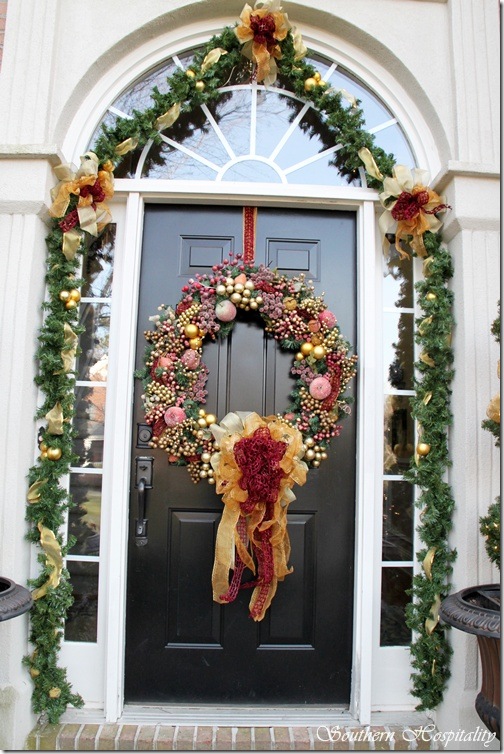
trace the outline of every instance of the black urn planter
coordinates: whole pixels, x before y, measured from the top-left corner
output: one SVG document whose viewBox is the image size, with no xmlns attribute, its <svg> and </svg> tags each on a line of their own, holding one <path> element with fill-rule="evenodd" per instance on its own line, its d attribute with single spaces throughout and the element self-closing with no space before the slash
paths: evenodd
<svg viewBox="0 0 504 754">
<path fill-rule="evenodd" d="M 18 616 L 28 611 L 33 603 L 32 597 L 28 589 L 17 584 L 10 579 L 4 577 L 0 577 L 0 622 L 5 621 Z"/>
<path fill-rule="evenodd" d="M 475 702 L 476 711 L 485 725 L 500 740 L 501 675 L 500 670 L 500 584 L 469 587 L 449 596 L 441 604 L 440 617 L 446 623 L 462 631 L 476 635 L 480 654 L 482 669 L 482 685 Z"/>
</svg>

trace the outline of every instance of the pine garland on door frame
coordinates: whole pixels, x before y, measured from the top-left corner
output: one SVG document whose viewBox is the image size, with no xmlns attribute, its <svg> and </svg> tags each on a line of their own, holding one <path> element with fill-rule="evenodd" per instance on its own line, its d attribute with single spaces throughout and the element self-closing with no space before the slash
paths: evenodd
<svg viewBox="0 0 504 754">
<path fill-rule="evenodd" d="M 72 500 L 63 484 L 73 460 L 73 396 L 75 381 L 73 365 L 77 351 L 79 290 L 83 281 L 76 277 L 79 255 L 110 219 L 105 200 L 111 196 L 112 170 L 130 150 L 141 149 L 150 139 L 159 144 L 161 130 L 169 129 L 181 114 L 216 100 L 231 76 L 245 83 L 258 73 L 254 57 L 259 49 L 264 64 L 264 48 L 295 95 L 310 102 L 325 118 L 325 124 L 335 143 L 341 145 L 331 161 L 349 179 L 356 177 L 365 163 L 368 187 L 379 190 L 390 232 L 395 230 L 397 251 L 424 257 L 424 279 L 416 284 L 418 305 L 422 313 L 416 321 L 416 340 L 421 352 L 417 361 L 413 412 L 422 434 L 407 478 L 421 489 L 418 532 L 424 547 L 416 554 L 423 567 L 414 578 L 407 621 L 414 637 L 411 645 L 413 693 L 419 700 L 418 709 L 434 708 L 440 703 L 449 675 L 450 648 L 438 614 L 439 601 L 450 591 L 449 579 L 455 554 L 448 543 L 454 501 L 445 475 L 450 465 L 447 438 L 451 421 L 450 402 L 453 356 L 450 341 L 452 327 L 451 258 L 441 239 L 436 213 L 448 208 L 426 185 L 409 184 L 404 168 L 374 144 L 374 136 L 364 131 L 364 119 L 358 101 L 327 86 L 317 70 L 303 59 L 306 52 L 299 33 L 288 25 L 275 0 L 261 4 L 263 10 L 241 15 L 241 26 L 225 29 L 195 55 L 190 71 L 177 70 L 168 80 L 170 90 L 162 95 L 155 87 L 152 91 L 153 106 L 128 118 L 118 118 L 112 128 L 103 128 L 92 153 L 87 154 L 75 175 L 67 166 L 59 166 L 60 183 L 53 198 L 51 230 L 47 238 L 47 301 L 44 305 L 46 315 L 39 334 L 39 373 L 36 381 L 45 399 L 35 418 L 48 421 L 40 436 L 41 457 L 28 473 L 27 519 L 30 524 L 29 541 L 40 542 L 40 574 L 30 582 L 36 597 L 32 610 L 30 640 L 36 649 L 24 660 L 34 681 L 33 709 L 44 713 L 50 722 L 56 722 L 68 705 L 82 706 L 82 699 L 73 692 L 58 658 L 67 610 L 72 601 L 71 588 L 63 560 L 72 542 L 64 544 L 60 529 Z M 256 46 L 257 24 L 266 30 L 265 44 Z"/>
</svg>

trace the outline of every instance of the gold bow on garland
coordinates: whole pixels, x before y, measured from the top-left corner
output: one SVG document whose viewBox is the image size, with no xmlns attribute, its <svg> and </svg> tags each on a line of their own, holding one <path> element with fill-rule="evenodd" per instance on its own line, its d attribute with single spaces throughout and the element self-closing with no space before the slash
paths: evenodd
<svg viewBox="0 0 504 754">
<path fill-rule="evenodd" d="M 238 412 L 228 414 L 219 425 L 213 424 L 210 428 L 219 446 L 219 451 L 211 458 L 216 480 L 216 491 L 223 496 L 224 509 L 217 533 L 212 581 L 214 601 L 221 603 L 234 601 L 240 589 L 252 587 L 253 591 L 249 606 L 251 617 L 256 621 L 262 620 L 276 592 L 277 586 L 292 570 L 288 565 L 290 545 L 287 529 L 287 508 L 295 498 L 292 489 L 295 484 L 304 485 L 308 467 L 301 459 L 305 450 L 301 433 L 275 416 L 262 418 L 256 413 Z M 256 577 L 252 582 L 241 584 L 241 578 L 245 568 L 249 568 Z M 229 580 L 229 572 L 233 570 L 233 578 Z"/>
<path fill-rule="evenodd" d="M 259 0 L 255 3 L 254 10 L 249 4 L 245 5 L 240 16 L 241 23 L 235 29 L 236 36 L 243 43 L 242 54 L 254 62 L 257 66 L 256 78 L 258 83 L 264 82 L 265 86 L 273 84 L 277 77 L 277 67 L 275 58 L 279 60 L 282 56 L 280 44 L 286 37 L 289 31 L 292 31 L 295 54 L 295 60 L 299 60 L 306 54 L 307 50 L 302 41 L 300 34 L 291 27 L 287 14 L 282 12 L 279 0 Z"/>
<path fill-rule="evenodd" d="M 111 213 L 105 200 L 111 198 L 114 192 L 113 181 L 113 164 L 108 160 L 99 170 L 99 159 L 94 152 L 87 152 L 81 159 L 81 166 L 75 173 L 70 165 L 64 164 L 57 166 L 54 170 L 60 182 L 51 192 L 52 204 L 49 210 L 50 215 L 55 218 L 63 218 L 59 224 L 63 232 L 63 239 L 62 250 L 68 260 L 73 259 L 81 243 L 83 230 L 96 237 L 111 220 Z M 67 213 L 72 195 L 78 196 L 77 208 Z"/>
</svg>

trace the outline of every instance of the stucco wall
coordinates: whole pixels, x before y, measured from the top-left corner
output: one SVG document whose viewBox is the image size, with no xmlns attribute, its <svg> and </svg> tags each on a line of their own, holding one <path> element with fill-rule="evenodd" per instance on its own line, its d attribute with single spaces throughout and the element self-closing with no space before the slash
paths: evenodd
<svg viewBox="0 0 504 754">
<path fill-rule="evenodd" d="M 440 165 L 435 186 L 453 207 L 444 231 L 453 255 L 456 328 L 454 334 L 456 376 L 453 393 L 454 424 L 451 434 L 453 465 L 450 475 L 457 504 L 452 542 L 459 552 L 453 577 L 454 588 L 498 579 L 486 558 L 476 522 L 498 493 L 498 455 L 488 434 L 479 429 L 488 402 L 497 389 L 496 366 L 499 351 L 488 329 L 496 314 L 499 295 L 499 3 L 495 0 L 320 0 L 313 2 L 284 2 L 290 18 L 299 28 L 320 29 L 362 49 L 368 58 L 377 60 L 415 100 L 429 127 L 433 150 L 433 164 Z M 170 0 L 146 0 L 141 3 L 63 0 L 9 0 L 4 52 L 0 80 L 0 284 L 2 306 L 0 364 L 0 412 L 4 450 L 0 458 L 1 495 L 0 500 L 0 572 L 24 584 L 29 574 L 29 549 L 23 539 L 26 473 L 34 458 L 36 429 L 33 419 L 36 403 L 34 353 L 43 297 L 44 215 L 53 179 L 50 166 L 74 155 L 67 135 L 82 101 L 109 69 L 150 39 L 206 20 L 211 32 L 235 21 L 243 5 L 235 0 Z M 19 662 L 26 649 L 27 620 L 25 615 L 0 626 L 0 690 L 0 748 L 19 747 L 32 722 L 29 710 L 30 683 Z M 454 636 L 453 678 L 444 704 L 438 709 L 437 724 L 444 729 L 478 724 L 472 705 L 479 685 L 476 646 L 470 637 Z"/>
</svg>

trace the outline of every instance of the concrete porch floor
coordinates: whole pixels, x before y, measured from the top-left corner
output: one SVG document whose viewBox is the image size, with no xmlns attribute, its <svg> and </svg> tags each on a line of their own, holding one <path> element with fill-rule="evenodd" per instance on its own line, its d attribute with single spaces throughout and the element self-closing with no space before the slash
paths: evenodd
<svg viewBox="0 0 504 754">
<path fill-rule="evenodd" d="M 432 737 L 436 730 L 429 719 L 417 713 L 374 714 L 370 726 L 361 726 L 347 714 L 336 713 L 331 716 L 325 711 L 317 722 L 315 714 L 306 719 L 306 709 L 295 724 L 292 714 L 287 718 L 272 711 L 269 724 L 265 713 L 260 720 L 255 714 L 246 725 L 246 713 L 241 713 L 231 720 L 231 712 L 212 724 L 212 715 L 197 715 L 191 725 L 189 712 L 178 716 L 153 712 L 128 712 L 116 723 L 106 723 L 97 716 L 87 713 L 69 712 L 59 725 L 40 724 L 29 734 L 24 750 L 59 751 L 89 750 L 94 751 L 282 751 L 302 751 L 385 750 L 405 751 L 438 749 L 437 744 Z"/>
</svg>

